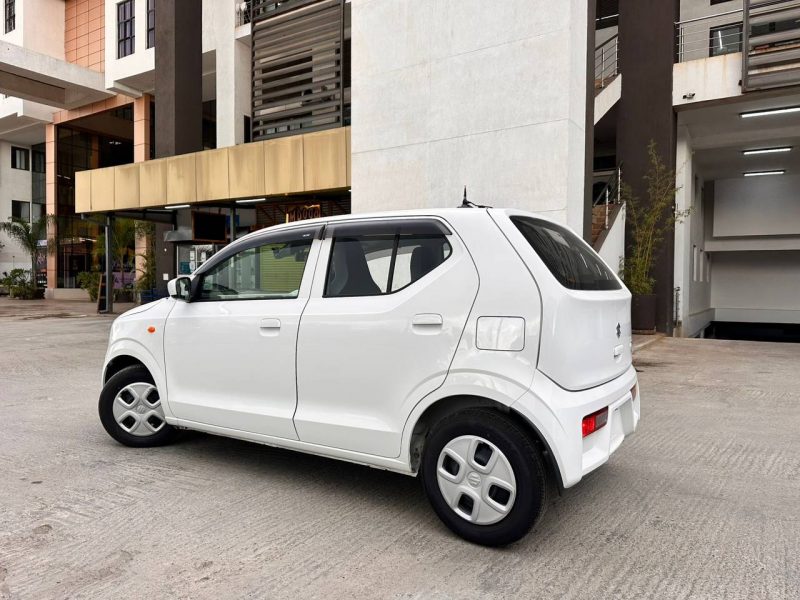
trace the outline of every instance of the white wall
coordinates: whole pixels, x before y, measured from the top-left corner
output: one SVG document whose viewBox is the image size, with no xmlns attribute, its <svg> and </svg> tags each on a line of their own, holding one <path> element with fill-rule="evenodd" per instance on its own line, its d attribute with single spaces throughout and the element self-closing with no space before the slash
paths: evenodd
<svg viewBox="0 0 800 600">
<path fill-rule="evenodd" d="M 580 231 L 583 225 L 586 79 L 587 10 L 586 1 L 510 0 L 494 3 L 472 0 L 448 1 L 356 0 L 352 1 L 352 208 L 354 212 L 402 207 L 455 206 L 460 203 L 463 186 L 468 185 L 470 199 L 477 203 L 528 209 L 546 213 Z"/>
<path fill-rule="evenodd" d="M 715 254 L 711 293 L 711 300 L 716 309 L 718 320 L 761 322 L 800 322 L 800 251 L 781 251 L 777 252 L 724 252 Z"/>
<path fill-rule="evenodd" d="M 15 29 L 8 33 L 4 33 L 4 12 L 0 9 L 0 16 L 3 20 L 0 24 L 0 41 L 5 41 L 39 53 L 63 60 L 65 59 L 64 45 L 65 21 L 65 2 L 61 0 L 16 0 L 15 9 Z"/>
<path fill-rule="evenodd" d="M 119 81 L 154 70 L 155 64 L 154 48 L 147 49 L 147 4 L 146 0 L 135 1 L 134 12 L 135 17 L 134 32 L 134 53 L 121 58 L 117 57 L 118 50 L 117 37 L 117 4 L 119 0 L 105 0 L 104 14 L 105 22 L 105 87 L 121 93 L 132 93 Z M 132 90 L 137 93 L 143 90 Z"/>
<path fill-rule="evenodd" d="M 31 171 L 20 170 L 11 168 L 11 143 L 4 141 L 0 141 L 0 221 L 6 222 L 12 215 L 12 200 L 31 201 Z M 10 271 L 13 267 L 30 269 L 30 258 L 21 248 L 10 240 L 6 234 L 0 232 L 0 241 L 5 245 L 0 251 L 0 275 L 5 271 Z M 21 144 L 16 146 L 26 148 Z"/>
<path fill-rule="evenodd" d="M 718 180 L 715 185 L 713 235 L 717 237 L 732 236 L 800 235 L 800 176 L 782 175 Z"/>
</svg>

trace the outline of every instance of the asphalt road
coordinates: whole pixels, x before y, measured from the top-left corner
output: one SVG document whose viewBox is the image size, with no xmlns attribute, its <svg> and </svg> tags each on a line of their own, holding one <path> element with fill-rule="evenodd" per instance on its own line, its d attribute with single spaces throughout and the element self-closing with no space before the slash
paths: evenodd
<svg viewBox="0 0 800 600">
<path fill-rule="evenodd" d="M 54 319 L 32 311 L 21 315 L 0 300 L 0 598 L 490 598 L 799 598 L 800 586 L 800 345 L 664 339 L 637 353 L 643 399 L 641 427 L 602 468 L 554 501 L 539 526 L 521 542 L 501 550 L 473 546 L 453 536 L 431 512 L 415 479 L 362 467 L 198 433 L 171 447 L 136 451 L 116 444 L 102 430 L 96 412 L 100 368 L 111 320 L 79 310 L 58 310 Z"/>
</svg>

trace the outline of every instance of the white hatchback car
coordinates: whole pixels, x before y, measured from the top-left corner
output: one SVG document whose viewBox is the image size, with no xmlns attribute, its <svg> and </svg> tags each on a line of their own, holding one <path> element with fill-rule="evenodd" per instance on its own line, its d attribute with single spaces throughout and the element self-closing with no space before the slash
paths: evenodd
<svg viewBox="0 0 800 600">
<path fill-rule="evenodd" d="M 169 282 L 170 298 L 133 309 L 114 321 L 103 372 L 99 411 L 103 426 L 114 439 L 129 446 L 156 446 L 173 440 L 177 429 L 190 429 L 302 451 L 422 477 L 423 488 L 438 516 L 458 535 L 484 545 L 504 545 L 525 536 L 544 509 L 548 478 L 567 488 L 605 462 L 637 425 L 641 405 L 631 359 L 630 294 L 610 268 L 572 231 L 540 216 L 516 210 L 458 209 L 355 215 L 285 224 L 252 233 L 227 246 L 192 274 Z"/>
</svg>

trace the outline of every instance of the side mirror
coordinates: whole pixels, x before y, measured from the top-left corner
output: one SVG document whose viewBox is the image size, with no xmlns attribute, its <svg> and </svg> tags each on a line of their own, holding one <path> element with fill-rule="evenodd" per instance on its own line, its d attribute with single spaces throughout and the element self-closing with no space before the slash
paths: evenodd
<svg viewBox="0 0 800 600">
<path fill-rule="evenodd" d="M 192 281 L 190 277 L 182 276 L 177 278 L 170 280 L 167 285 L 170 297 L 182 300 L 186 302 L 190 302 L 192 297 Z"/>
</svg>

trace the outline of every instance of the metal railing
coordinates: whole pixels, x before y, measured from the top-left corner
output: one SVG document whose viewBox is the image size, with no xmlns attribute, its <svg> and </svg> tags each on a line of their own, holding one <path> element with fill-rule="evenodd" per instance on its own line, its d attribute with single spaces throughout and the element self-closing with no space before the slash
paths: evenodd
<svg viewBox="0 0 800 600">
<path fill-rule="evenodd" d="M 603 229 L 609 229 L 610 215 L 614 206 L 622 204 L 621 173 L 622 166 L 620 163 L 605 183 L 603 187 L 593 200 L 593 209 L 600 206 L 604 207 L 604 218 Z"/>
<path fill-rule="evenodd" d="M 618 55 L 619 39 L 618 35 L 615 35 L 596 47 L 595 52 L 595 80 L 594 85 L 596 94 L 606 87 L 619 73 L 618 66 Z"/>
<path fill-rule="evenodd" d="M 713 56 L 741 51 L 743 35 L 742 28 L 743 9 L 739 9 L 682 21 L 676 23 L 677 62 L 683 62 L 705 58 Z"/>
<path fill-rule="evenodd" d="M 240 2 L 236 4 L 236 26 L 238 27 L 250 23 L 251 19 L 251 0 L 245 0 L 247 1 Z"/>
</svg>

